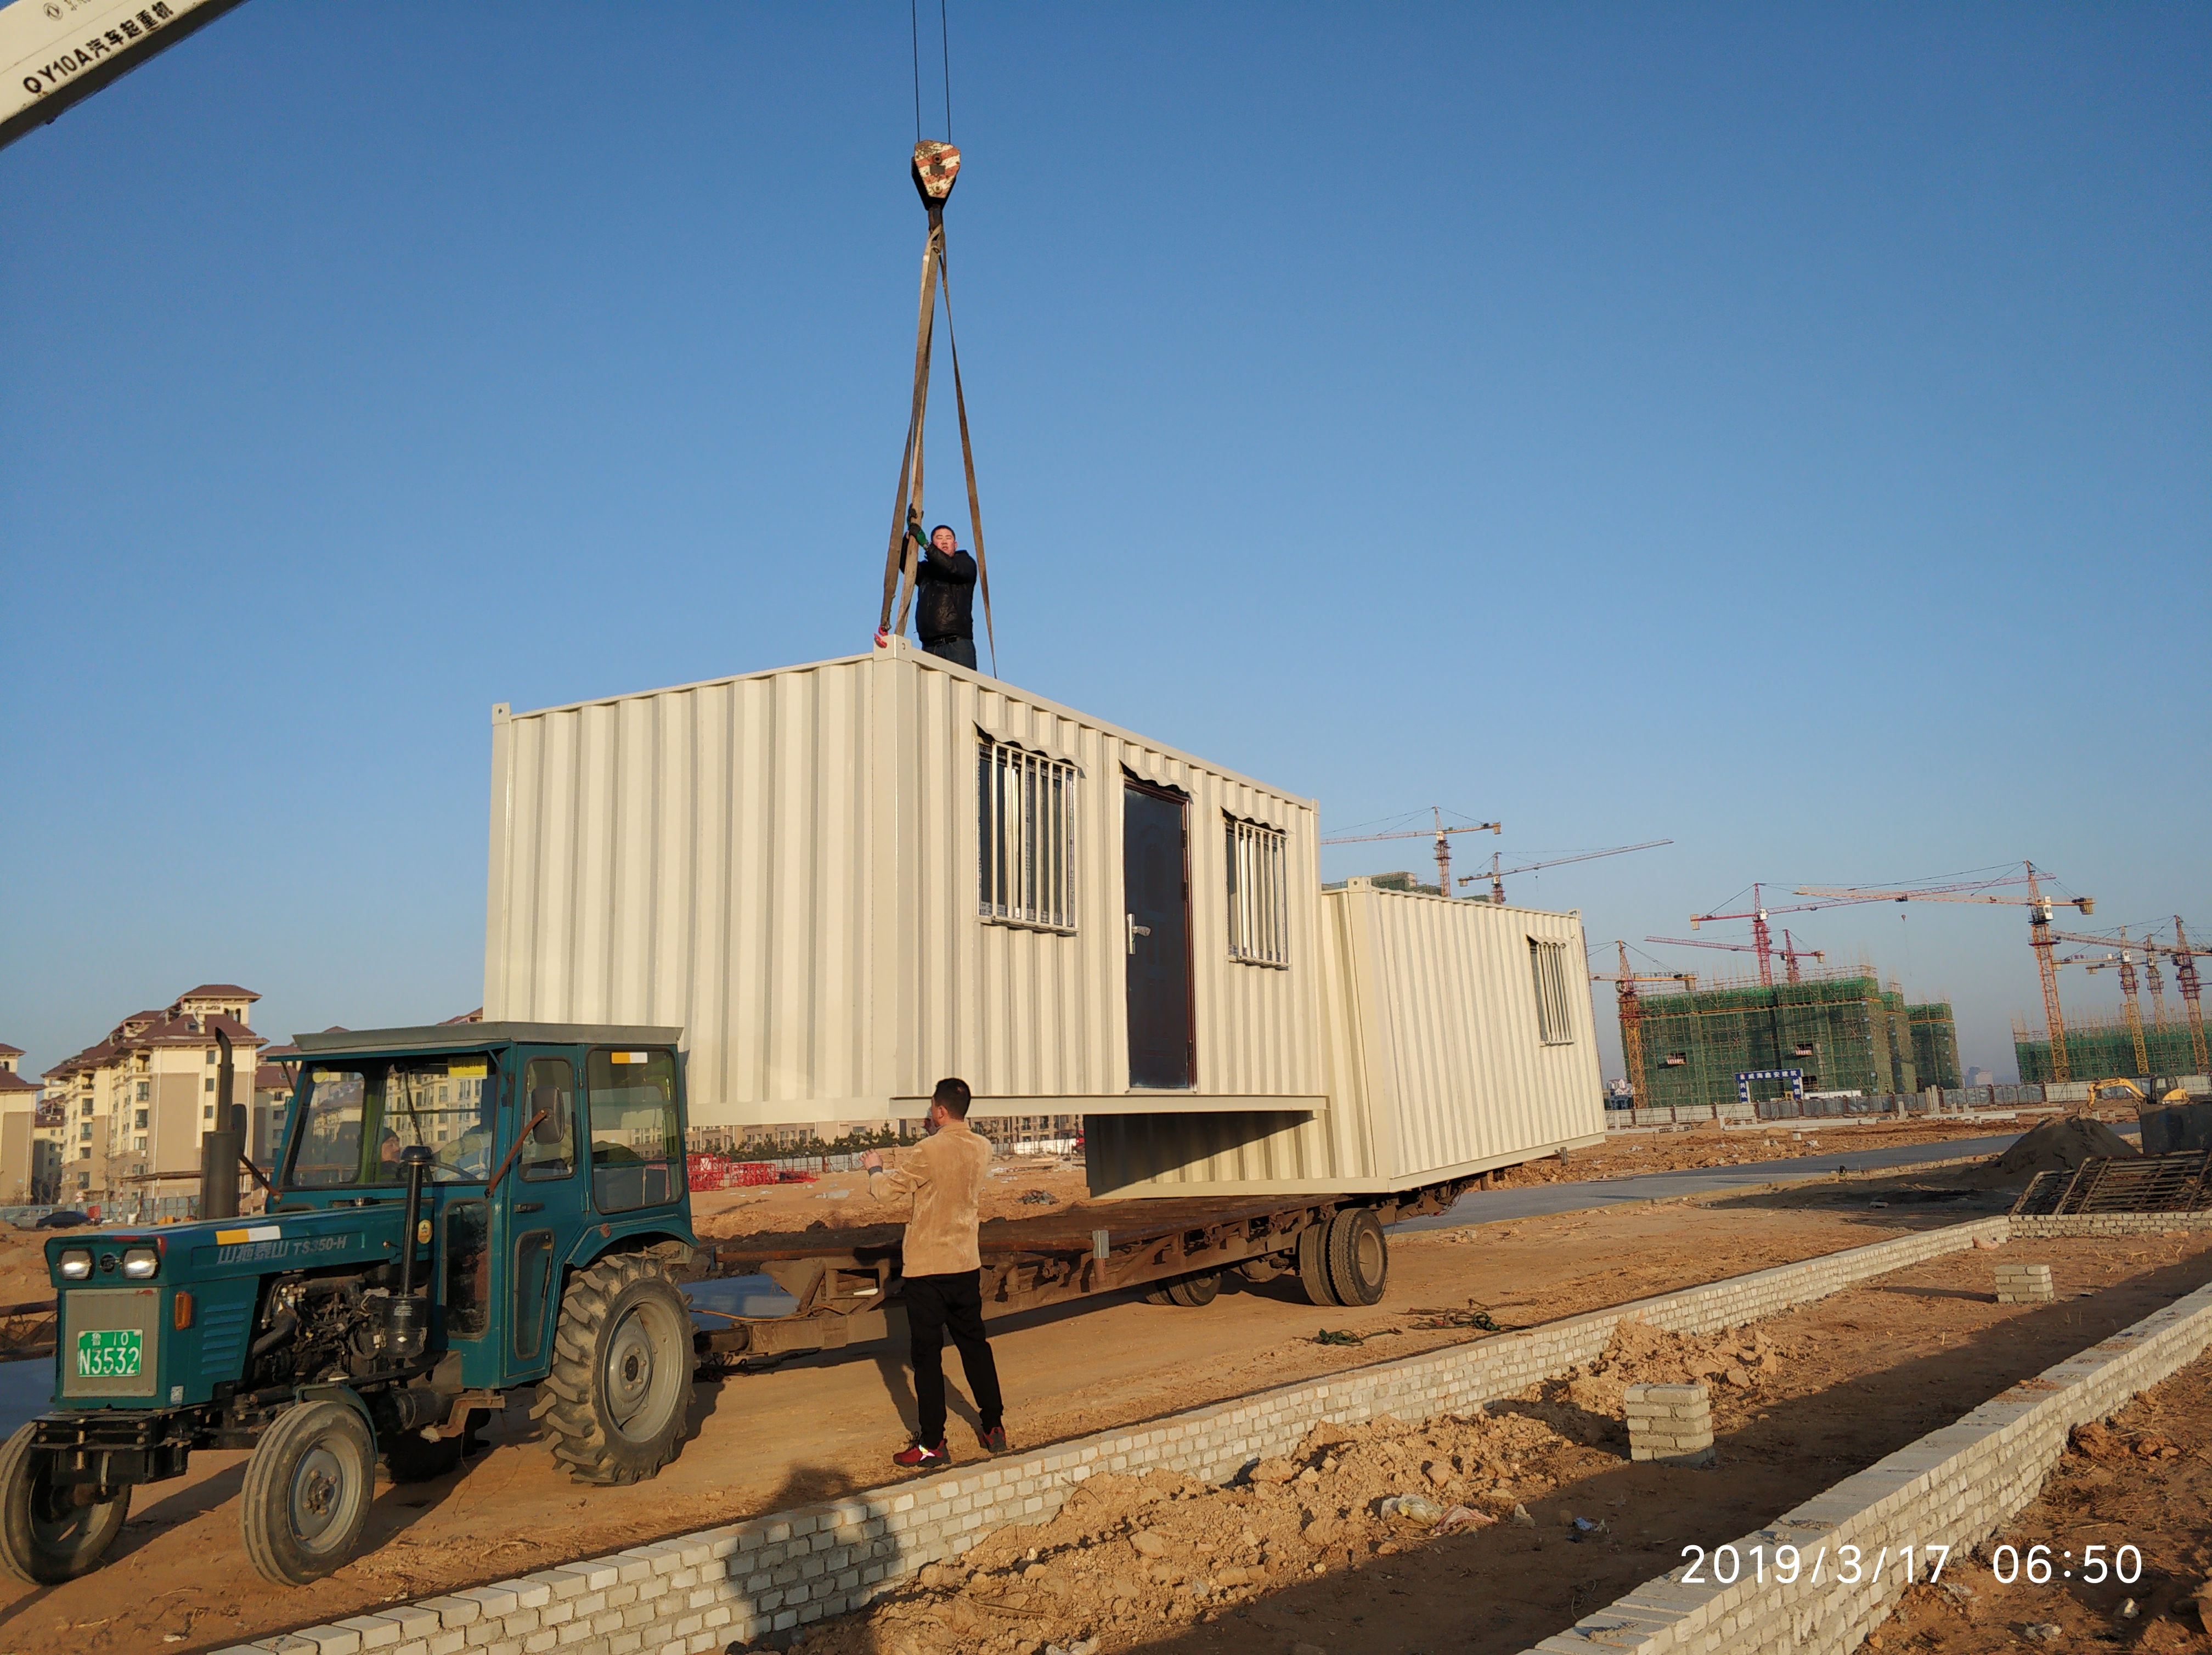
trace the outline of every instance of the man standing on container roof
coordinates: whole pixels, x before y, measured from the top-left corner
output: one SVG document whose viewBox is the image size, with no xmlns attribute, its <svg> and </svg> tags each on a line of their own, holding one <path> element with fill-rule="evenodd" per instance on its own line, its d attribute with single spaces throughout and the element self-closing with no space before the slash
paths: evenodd
<svg viewBox="0 0 2212 1655">
<path fill-rule="evenodd" d="M 971 1090 L 960 1078 L 948 1078 L 937 1083 L 927 1118 L 927 1136 L 905 1167 L 886 1171 L 874 1150 L 863 1156 L 871 1199 L 910 1196 L 913 1214 L 906 1227 L 902 1266 L 919 1426 L 914 1445 L 893 1457 L 896 1464 L 910 1469 L 939 1466 L 950 1461 L 945 1438 L 946 1408 L 941 1344 L 948 1330 L 957 1348 L 977 1411 L 980 1441 L 993 1455 L 1007 1451 L 1002 1399 L 994 1358 L 984 1330 L 980 1295 L 979 1203 L 992 1152 L 989 1143 L 966 1126 Z"/>
<path fill-rule="evenodd" d="M 950 526 L 937 526 L 921 547 L 923 557 L 917 573 L 915 616 L 917 633 L 925 651 L 973 670 L 978 666 L 973 635 L 972 605 L 977 581 L 977 566 L 971 554 L 958 548 L 957 533 Z"/>
</svg>

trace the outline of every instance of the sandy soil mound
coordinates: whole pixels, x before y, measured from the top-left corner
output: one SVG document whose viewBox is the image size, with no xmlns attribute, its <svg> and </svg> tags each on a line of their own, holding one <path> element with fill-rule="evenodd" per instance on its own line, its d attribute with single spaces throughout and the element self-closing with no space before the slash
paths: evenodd
<svg viewBox="0 0 2212 1655">
<path fill-rule="evenodd" d="M 2073 1170 L 2090 1158 L 2136 1158 L 2137 1148 L 2100 1121 L 2084 1117 L 2059 1117 L 2046 1121 L 2022 1136 L 1995 1161 L 1993 1170 L 2008 1181 L 2023 1181 L 2041 1171 Z"/>
</svg>

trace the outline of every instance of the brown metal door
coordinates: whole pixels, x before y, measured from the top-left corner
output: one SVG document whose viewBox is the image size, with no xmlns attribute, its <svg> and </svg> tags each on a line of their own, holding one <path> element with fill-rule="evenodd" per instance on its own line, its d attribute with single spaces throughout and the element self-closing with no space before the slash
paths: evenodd
<svg viewBox="0 0 2212 1655">
<path fill-rule="evenodd" d="M 1186 800 L 1178 795 L 1130 782 L 1124 788 L 1124 899 L 1130 1085 L 1134 1088 L 1189 1088 L 1194 1082 Z"/>
</svg>

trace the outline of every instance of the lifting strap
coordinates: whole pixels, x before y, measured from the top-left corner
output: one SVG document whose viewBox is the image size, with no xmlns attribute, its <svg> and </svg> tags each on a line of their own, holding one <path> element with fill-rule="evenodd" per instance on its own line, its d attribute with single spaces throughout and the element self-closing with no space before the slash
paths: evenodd
<svg viewBox="0 0 2212 1655">
<path fill-rule="evenodd" d="M 976 563 L 993 672 L 996 676 L 995 639 L 970 437 L 953 326 L 949 278 L 945 267 L 943 206 L 957 177 L 960 153 L 950 144 L 927 140 L 915 145 L 911 173 L 928 215 L 929 228 L 922 260 L 914 383 L 908 430 L 899 470 L 884 577 L 878 637 L 903 634 L 917 580 L 925 480 L 924 439 L 937 289 L 943 286 L 971 523 L 971 544 Z"/>
</svg>

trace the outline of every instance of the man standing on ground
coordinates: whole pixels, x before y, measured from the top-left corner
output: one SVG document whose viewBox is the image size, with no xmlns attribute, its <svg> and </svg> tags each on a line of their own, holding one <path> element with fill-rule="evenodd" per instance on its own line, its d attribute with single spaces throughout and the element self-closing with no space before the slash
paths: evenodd
<svg viewBox="0 0 2212 1655">
<path fill-rule="evenodd" d="M 871 1199 L 910 1196 L 913 1212 L 905 1231 L 902 1266 L 919 1426 L 914 1445 L 893 1457 L 896 1464 L 910 1469 L 941 1465 L 949 1460 L 945 1438 L 946 1406 L 942 1359 L 942 1342 L 948 1330 L 957 1347 L 978 1415 L 980 1441 L 991 1454 L 1006 1451 L 1002 1401 L 994 1358 L 986 1336 L 980 1299 L 979 1202 L 992 1152 L 990 1145 L 965 1124 L 971 1093 L 964 1080 L 951 1077 L 937 1083 L 927 1119 L 927 1135 L 905 1167 L 886 1171 L 874 1150 L 863 1156 Z"/>
<path fill-rule="evenodd" d="M 977 566 L 971 554 L 958 548 L 954 529 L 939 524 L 921 548 L 923 555 L 916 579 L 916 630 L 924 651 L 974 670 L 978 666 L 973 633 L 972 605 L 977 581 Z"/>
</svg>

